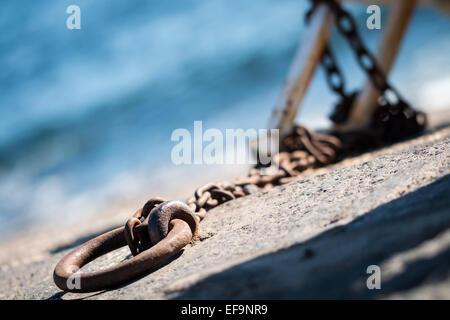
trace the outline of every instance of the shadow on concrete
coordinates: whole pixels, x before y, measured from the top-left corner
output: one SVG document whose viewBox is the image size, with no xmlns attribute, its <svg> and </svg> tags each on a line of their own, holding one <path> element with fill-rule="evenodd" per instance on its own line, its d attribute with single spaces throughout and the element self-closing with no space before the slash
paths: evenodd
<svg viewBox="0 0 450 320">
<path fill-rule="evenodd" d="M 400 253 L 413 250 L 429 239 L 434 239 L 450 227 L 450 174 L 431 184 L 385 204 L 358 218 L 347 225 L 335 227 L 303 243 L 259 257 L 210 276 L 182 292 L 172 294 L 175 299 L 338 299 L 367 299 L 378 298 L 419 286 L 425 282 L 442 281 L 450 276 L 450 248 L 446 247 L 432 256 L 418 258 L 406 264 L 401 272 L 387 279 L 383 279 L 383 269 L 381 271 L 381 290 L 369 290 L 365 284 L 369 276 L 366 272 L 369 265 L 378 265 L 383 268 L 383 263 Z"/>
</svg>

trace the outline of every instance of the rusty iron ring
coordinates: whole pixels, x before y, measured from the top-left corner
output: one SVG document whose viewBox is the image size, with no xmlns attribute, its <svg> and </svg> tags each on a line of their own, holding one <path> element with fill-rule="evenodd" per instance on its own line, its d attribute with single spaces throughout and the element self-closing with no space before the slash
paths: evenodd
<svg viewBox="0 0 450 320">
<path fill-rule="evenodd" d="M 197 221 L 188 206 L 179 201 L 167 201 L 153 211 L 151 215 L 154 216 L 152 222 L 157 221 L 158 228 L 162 227 L 163 222 L 167 222 L 167 228 L 163 228 L 162 238 L 147 250 L 127 260 L 109 268 L 95 272 L 77 273 L 80 268 L 99 257 L 119 248 L 127 245 L 124 232 L 125 227 L 121 227 L 105 233 L 85 243 L 69 253 L 56 265 L 53 276 L 55 284 L 61 289 L 68 292 L 94 292 L 114 287 L 127 282 L 146 273 L 152 268 L 160 264 L 177 253 L 191 241 L 198 228 Z M 135 227 L 135 233 L 149 232 L 151 224 L 143 223 Z M 79 277 L 79 286 L 74 287 L 69 286 L 69 282 L 76 277 Z M 165 229 L 168 233 L 164 236 Z M 156 210 L 162 206 L 161 210 Z"/>
</svg>

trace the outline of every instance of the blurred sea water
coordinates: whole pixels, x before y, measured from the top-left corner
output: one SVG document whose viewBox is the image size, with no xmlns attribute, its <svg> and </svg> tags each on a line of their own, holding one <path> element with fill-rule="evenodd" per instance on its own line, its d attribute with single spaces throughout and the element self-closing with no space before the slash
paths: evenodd
<svg viewBox="0 0 450 320">
<path fill-rule="evenodd" d="M 138 190 L 165 183 L 157 177 L 175 169 L 170 165 L 171 133 L 176 128 L 192 128 L 194 120 L 202 120 L 205 127 L 228 128 L 265 128 L 304 28 L 304 15 L 309 2 L 297 0 L 269 0 L 247 1 L 228 0 L 126 1 L 113 0 L 27 1 L 3 0 L 0 15 L 0 186 L 0 233 L 11 231 L 21 224 L 46 223 L 52 219 L 92 214 L 97 209 Z M 450 19 L 432 8 L 422 8 L 415 13 L 391 77 L 393 83 L 414 105 L 426 111 L 450 107 Z M 329 125 L 327 117 L 335 98 L 326 87 L 323 70 L 318 69 L 297 120 L 313 128 Z M 344 40 L 334 31 L 331 44 L 337 53 L 339 64 L 345 69 L 348 90 L 353 90 L 363 85 L 365 80 Z M 362 35 L 371 49 L 375 49 L 381 31 L 365 29 L 365 6 L 352 4 L 347 6 L 357 18 Z M 71 3 L 81 7 L 82 30 L 67 30 L 66 25 L 66 9 Z M 389 10 L 383 10 L 383 22 Z"/>
</svg>

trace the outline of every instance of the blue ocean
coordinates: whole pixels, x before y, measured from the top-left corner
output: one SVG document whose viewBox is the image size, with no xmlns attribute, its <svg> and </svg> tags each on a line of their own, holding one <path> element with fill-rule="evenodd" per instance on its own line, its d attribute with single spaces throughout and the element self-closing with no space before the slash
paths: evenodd
<svg viewBox="0 0 450 320">
<path fill-rule="evenodd" d="M 174 172 L 170 163 L 171 133 L 176 128 L 191 129 L 195 120 L 202 120 L 204 127 L 225 128 L 265 128 L 304 29 L 304 15 L 309 6 L 306 0 L 257 0 L 249 1 L 227 0 L 179 0 L 175 1 L 115 0 L 3 0 L 0 15 L 0 232 L 4 234 L 31 224 L 45 224 L 55 220 L 92 215 L 98 210 L 146 189 L 152 192 L 161 184 L 183 185 L 188 174 L 168 179 L 160 178 Z M 450 17 L 430 7 L 423 7 L 416 11 L 391 76 L 392 82 L 415 107 L 429 112 L 450 106 Z M 327 118 L 336 99 L 327 87 L 323 71 L 319 67 L 296 120 L 312 128 L 329 126 Z M 345 73 L 348 91 L 364 86 L 365 79 L 344 39 L 334 31 L 331 44 Z M 345 5 L 357 18 L 361 33 L 369 47 L 374 51 L 382 30 L 370 30 L 365 27 L 366 6 L 358 4 Z M 69 30 L 66 26 L 66 8 L 73 3 L 81 8 L 81 30 Z M 389 9 L 381 11 L 383 23 L 389 14 Z M 195 170 L 187 166 L 181 170 Z"/>
</svg>

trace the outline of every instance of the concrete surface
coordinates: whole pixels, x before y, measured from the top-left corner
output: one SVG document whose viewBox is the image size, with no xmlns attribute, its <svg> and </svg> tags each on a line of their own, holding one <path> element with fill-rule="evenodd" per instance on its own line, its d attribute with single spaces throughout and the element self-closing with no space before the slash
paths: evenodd
<svg viewBox="0 0 450 320">
<path fill-rule="evenodd" d="M 413 298 L 450 298 L 450 139 L 449 112 L 433 121 L 433 130 L 420 137 L 345 161 L 286 185 L 229 202 L 209 212 L 200 226 L 200 234 L 182 253 L 162 267 L 151 271 L 143 278 L 111 291 L 86 294 L 63 293 L 53 284 L 52 274 L 55 264 L 70 248 L 111 227 L 113 223 L 105 224 L 103 216 L 88 226 L 78 225 L 45 232 L 34 232 L 0 244 L 0 299 L 132 299 L 203 298 L 389 298 L 394 299 Z M 95 270 L 117 263 L 128 256 L 128 248 L 123 248 L 89 264 L 86 269 Z M 368 275 L 366 270 L 369 265 L 379 265 L 381 272 L 381 290 L 370 290 L 365 286 Z"/>
</svg>

